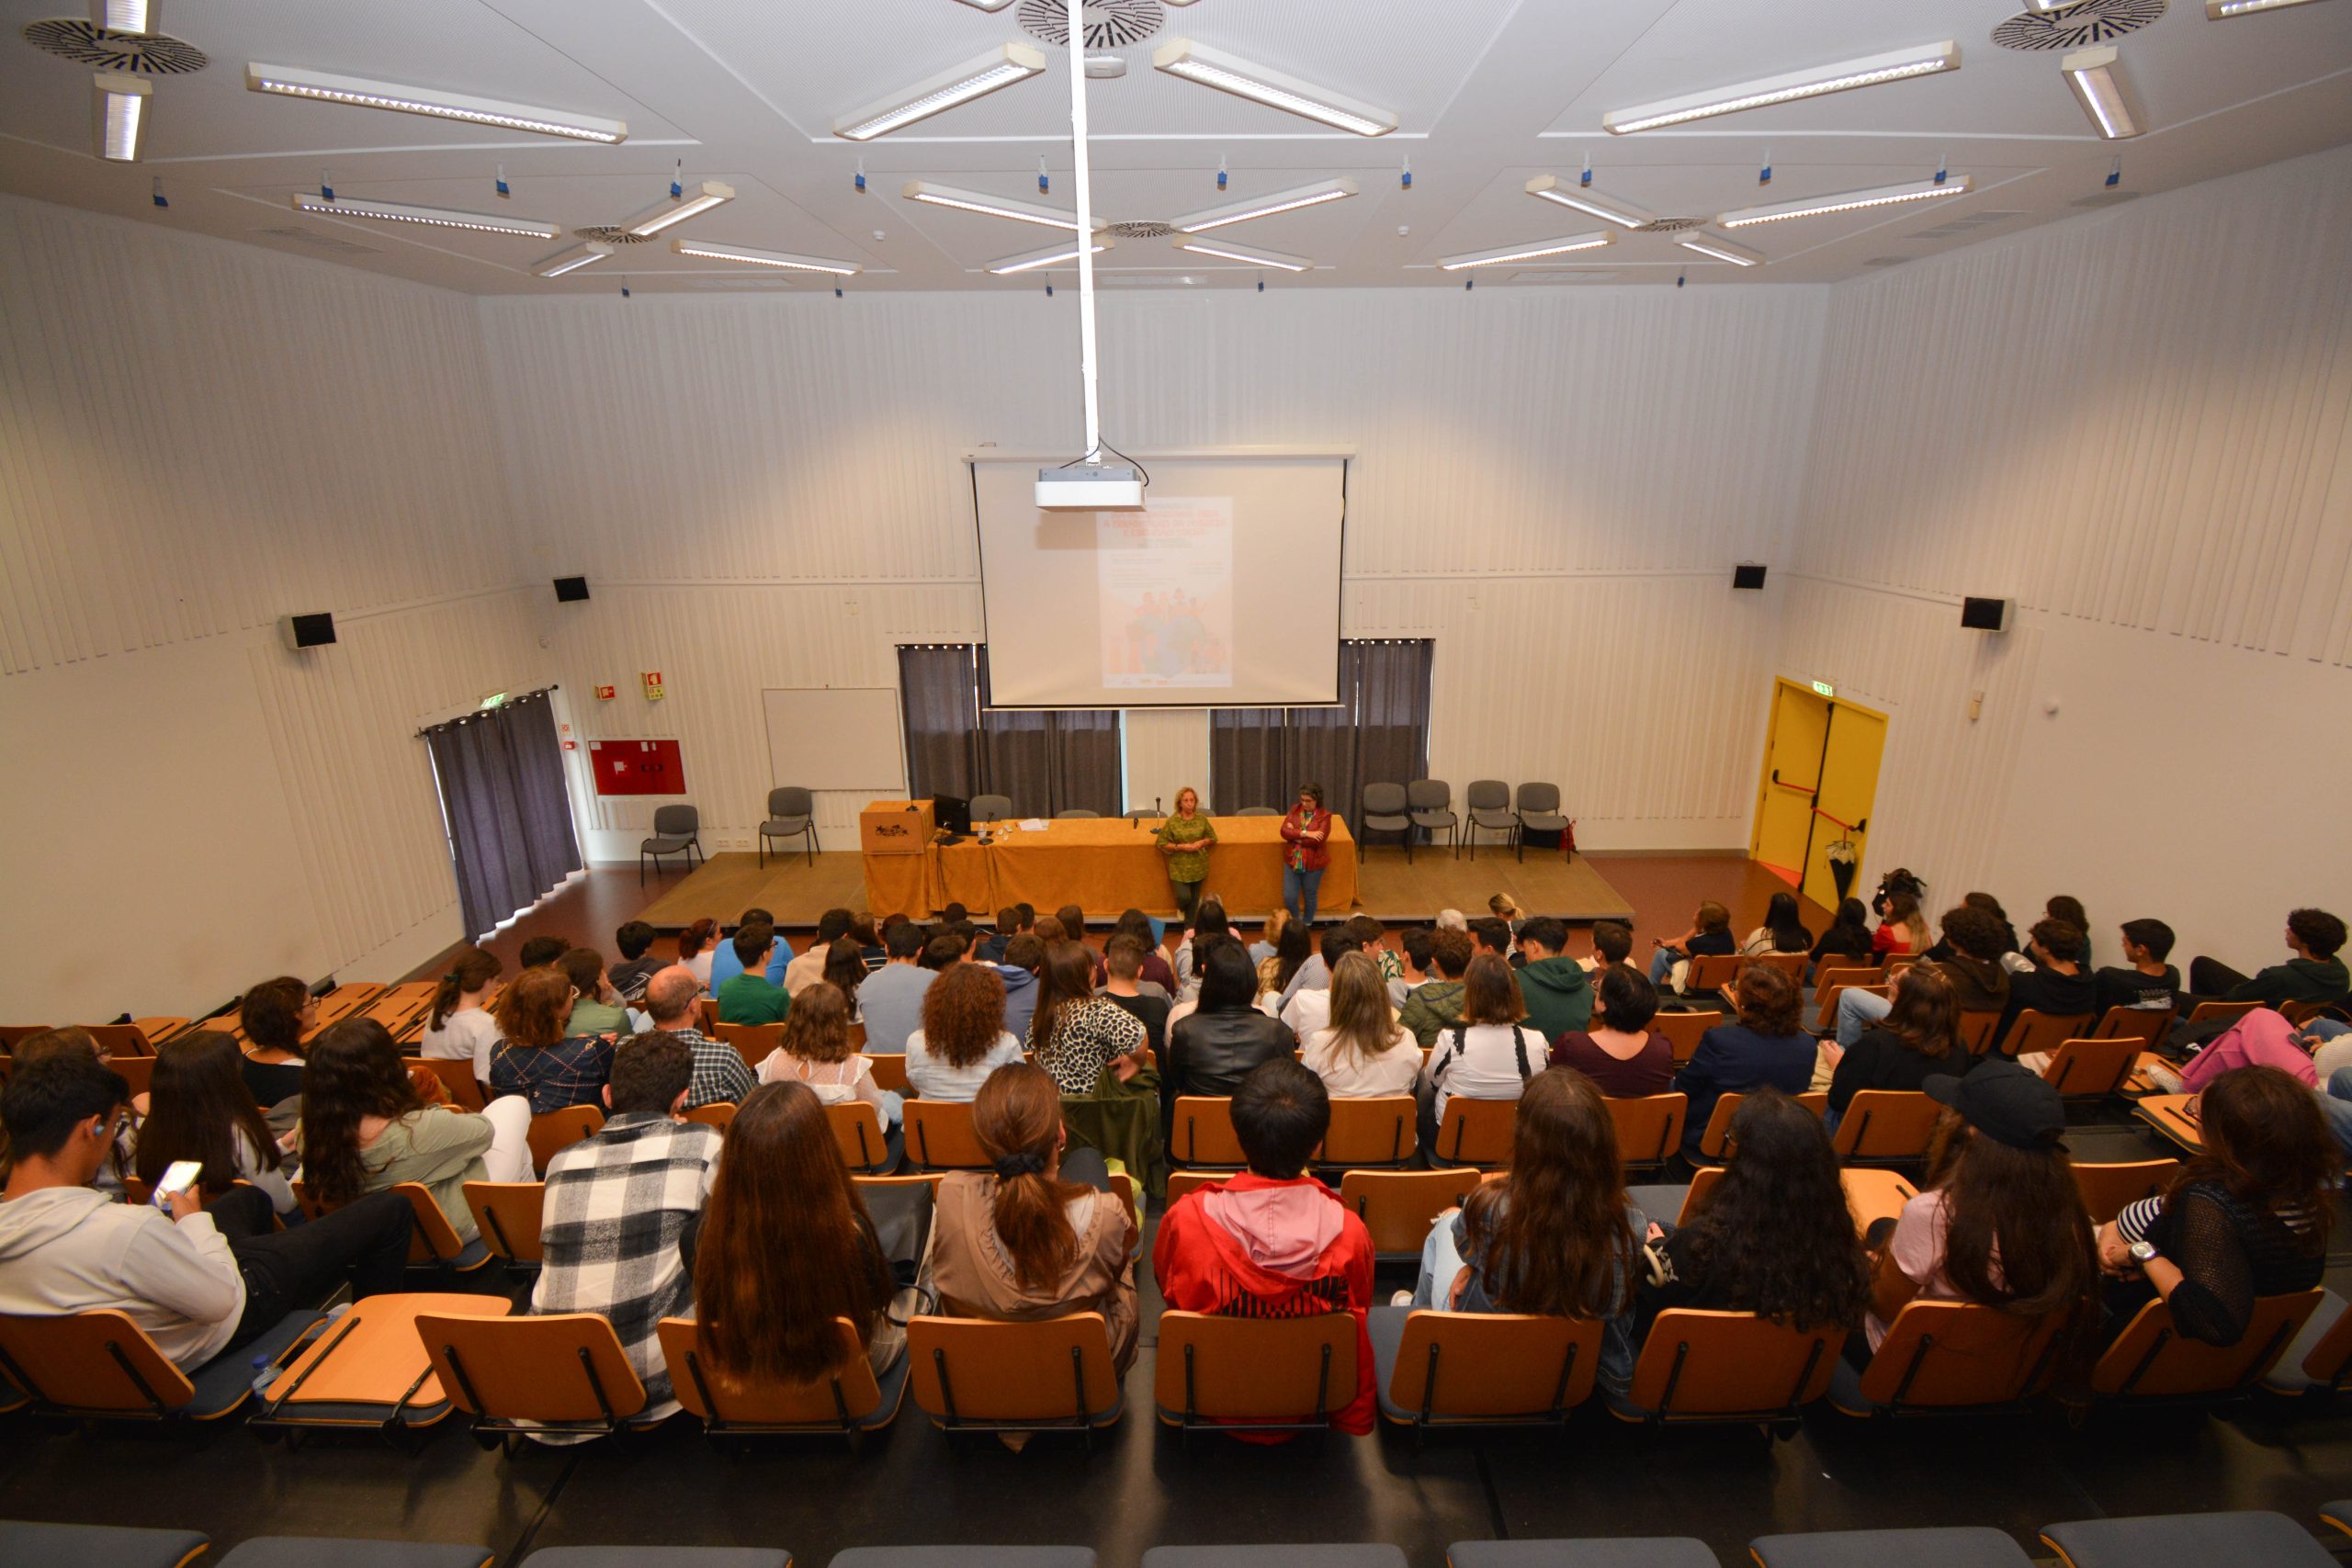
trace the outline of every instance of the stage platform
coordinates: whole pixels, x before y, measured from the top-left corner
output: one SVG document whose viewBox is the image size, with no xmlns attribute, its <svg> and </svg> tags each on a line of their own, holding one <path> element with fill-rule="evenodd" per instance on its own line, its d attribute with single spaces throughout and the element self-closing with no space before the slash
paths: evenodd
<svg viewBox="0 0 2352 1568">
<path fill-rule="evenodd" d="M 1360 869 L 1357 908 L 1391 924 L 1423 923 L 1446 908 L 1459 908 L 1473 919 L 1485 914 L 1490 895 L 1506 892 L 1529 914 L 1545 914 L 1576 922 L 1633 918 L 1634 908 L 1584 856 L 1567 862 L 1556 851 L 1530 852 L 1522 863 L 1507 850 L 1483 848 L 1476 862 L 1442 849 L 1417 849 L 1410 865 L 1399 847 L 1383 844 L 1366 852 Z M 729 925 L 746 907 L 766 907 L 786 928 L 810 928 L 829 907 L 863 908 L 865 896 L 862 855 L 853 852 L 819 853 L 809 864 L 800 855 L 769 856 L 763 869 L 753 852 L 729 852 L 668 883 L 639 917 L 668 933 L 707 916 Z M 1248 924 L 1263 919 L 1264 909 L 1229 908 L 1229 915 Z M 1090 920 L 1107 925 L 1119 910 L 1088 910 Z M 1319 919 L 1353 912 L 1324 907 Z M 973 918 L 987 923 L 994 912 L 974 909 Z M 1173 912 L 1171 903 L 1148 912 L 1164 916 Z"/>
</svg>

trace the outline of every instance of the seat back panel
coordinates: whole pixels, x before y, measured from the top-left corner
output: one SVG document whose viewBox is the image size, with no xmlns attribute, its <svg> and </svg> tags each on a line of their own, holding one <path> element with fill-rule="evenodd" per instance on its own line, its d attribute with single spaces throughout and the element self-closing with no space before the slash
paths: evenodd
<svg viewBox="0 0 2352 1568">
<path fill-rule="evenodd" d="M 1535 1416 L 1580 1404 L 1590 1393 L 1603 1330 L 1600 1322 L 1546 1316 L 1417 1311 L 1408 1319 L 1387 1393 L 1392 1404 L 1435 1419 L 1506 1419 Z"/>
<path fill-rule="evenodd" d="M 1357 1381 L 1357 1325 L 1351 1314 L 1331 1314 L 1284 1319 L 1225 1317 L 1171 1310 L 1161 1314 L 1157 1352 L 1156 1400 L 1162 1409 L 1214 1419 L 1279 1420 L 1299 1417 L 1318 1409 L 1334 1412 L 1355 1399 Z"/>
</svg>

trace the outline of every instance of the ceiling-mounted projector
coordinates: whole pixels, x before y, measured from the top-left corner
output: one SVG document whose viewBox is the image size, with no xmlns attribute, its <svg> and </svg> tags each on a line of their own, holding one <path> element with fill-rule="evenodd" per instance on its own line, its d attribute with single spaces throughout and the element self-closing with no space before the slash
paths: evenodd
<svg viewBox="0 0 2352 1568">
<path fill-rule="evenodd" d="M 1040 510 L 1140 510 L 1143 505 L 1143 483 L 1135 467 L 1090 464 L 1075 464 L 1069 467 L 1039 469 L 1035 502 Z"/>
</svg>

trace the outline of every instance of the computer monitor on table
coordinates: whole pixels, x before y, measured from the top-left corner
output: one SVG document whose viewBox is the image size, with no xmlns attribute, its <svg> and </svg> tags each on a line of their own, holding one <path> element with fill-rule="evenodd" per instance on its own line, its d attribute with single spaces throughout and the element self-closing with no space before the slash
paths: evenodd
<svg viewBox="0 0 2352 1568">
<path fill-rule="evenodd" d="M 973 829 L 969 799 L 946 795 L 933 795 L 933 800 L 935 828 L 960 836 L 968 836 Z"/>
</svg>

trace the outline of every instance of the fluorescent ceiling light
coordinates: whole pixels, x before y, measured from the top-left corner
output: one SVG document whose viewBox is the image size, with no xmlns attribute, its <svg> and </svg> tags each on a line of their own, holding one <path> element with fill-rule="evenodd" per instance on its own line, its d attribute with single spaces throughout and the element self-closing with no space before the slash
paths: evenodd
<svg viewBox="0 0 2352 1568">
<path fill-rule="evenodd" d="M 861 264 L 755 249 L 718 244 L 685 239 L 675 239 L 670 243 L 673 254 L 698 258 L 732 261 L 787 270 L 820 273 L 843 276 L 854 276 L 863 270 Z"/>
<path fill-rule="evenodd" d="M 1525 182 L 1525 192 L 1632 231 L 1654 220 L 1654 213 L 1601 197 L 1578 185 L 1545 175 Z"/>
<path fill-rule="evenodd" d="M 1677 240 L 1677 243 L 1687 250 L 1742 267 L 1758 265 L 1767 260 L 1759 252 L 1702 232 Z"/>
<path fill-rule="evenodd" d="M 541 277 L 553 278 L 561 276 L 594 263 L 613 254 L 614 246 L 604 243 L 592 241 L 548 258 L 534 265 L 533 272 Z"/>
<path fill-rule="evenodd" d="M 736 194 L 732 186 L 715 181 L 705 181 L 687 188 L 682 198 L 665 198 L 625 221 L 626 231 L 635 235 L 650 237 L 676 223 L 733 199 Z"/>
<path fill-rule="evenodd" d="M 1606 232 L 1598 231 L 1557 240 L 1533 242 L 1498 249 L 1447 257 L 1439 262 L 1441 268 L 1449 271 L 1521 261 L 1600 248 L 1611 243 L 1615 236 Z"/>
<path fill-rule="evenodd" d="M 1074 212 L 916 180 L 906 182 L 900 193 L 904 198 L 932 205 L 989 215 L 1078 232 L 1078 220 Z M 1096 220 L 1094 228 L 1105 227 L 1104 220 Z"/>
<path fill-rule="evenodd" d="M 1718 227 L 1735 229 L 1772 221 L 1951 197 L 1968 193 L 1973 187 L 1973 175 L 1952 175 L 1943 184 L 1927 181 L 1846 192 L 1734 210 L 1722 214 L 1716 220 Z"/>
<path fill-rule="evenodd" d="M 1080 254 L 1080 242 L 1074 239 L 1039 251 L 1002 258 L 986 265 L 985 270 L 992 275 L 1009 276 L 1075 262 Z M 1086 245 L 1087 254 L 1099 254 L 1113 247 L 1113 240 L 1097 236 Z"/>
<path fill-rule="evenodd" d="M 604 144 L 616 144 L 625 140 L 628 132 L 624 121 L 478 97 L 435 89 L 413 87 L 297 68 L 253 62 L 246 66 L 246 85 L 249 91 L 401 112 Z"/>
<path fill-rule="evenodd" d="M 547 239 L 560 238 L 563 231 L 559 224 L 496 215 L 349 198 L 330 200 L 315 193 L 295 193 L 288 198 L 295 210 L 335 217 L 406 222 L 478 231 Z"/>
<path fill-rule="evenodd" d="M 1961 53 L 1955 41 L 1943 41 L 1740 84 L 1609 112 L 1603 115 L 1603 129 L 1616 135 L 1687 123 L 1693 120 L 1957 69 Z"/>
<path fill-rule="evenodd" d="M 962 3 L 980 10 L 993 13 L 1003 9 L 1013 3 L 1013 0 L 962 0 Z"/>
<path fill-rule="evenodd" d="M 1007 43 L 973 61 L 933 76 L 833 120 L 833 135 L 852 141 L 865 141 L 885 134 L 1043 73 L 1046 64 L 1042 52 L 1021 43 Z"/>
<path fill-rule="evenodd" d="M 91 0 L 90 12 L 93 24 L 111 31 L 140 35 L 152 35 L 160 28 L 158 0 Z"/>
<path fill-rule="evenodd" d="M 1394 113 L 1368 106 L 1272 70 L 1179 38 L 1156 50 L 1152 62 L 1157 70 L 1360 135 L 1377 136 L 1392 131 L 1398 122 Z"/>
<path fill-rule="evenodd" d="M 1238 222 L 1352 197 L 1358 188 L 1351 179 L 1336 178 L 1187 215 L 1173 220 L 1173 227 L 1187 233 L 1200 232 Z"/>
<path fill-rule="evenodd" d="M 1311 259 L 1283 253 L 1245 248 L 1221 241 L 1205 241 L 1188 236 L 1175 238 L 1171 243 L 1178 250 L 1250 265 L 1271 267 L 1292 273 L 1301 273 L 1312 269 L 1316 265 Z"/>
<path fill-rule="evenodd" d="M 2124 87 L 2119 63 L 2119 51 L 2111 46 L 2101 46 L 2069 53 L 2062 58 L 2061 65 L 2071 89 L 2104 139 L 2116 140 L 2136 137 L 2142 132 Z"/>
<path fill-rule="evenodd" d="M 103 73 L 94 74 L 94 131 L 99 157 L 108 161 L 133 162 L 140 158 L 145 109 L 153 83 L 141 76 Z"/>
<path fill-rule="evenodd" d="M 2283 8 L 2311 3 L 2312 0 L 2206 0 L 2205 11 L 2209 18 L 2217 20 Z"/>
</svg>

